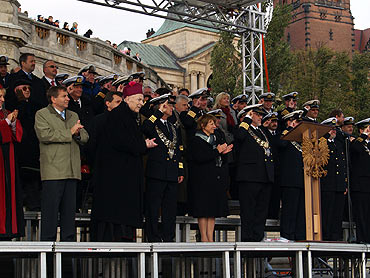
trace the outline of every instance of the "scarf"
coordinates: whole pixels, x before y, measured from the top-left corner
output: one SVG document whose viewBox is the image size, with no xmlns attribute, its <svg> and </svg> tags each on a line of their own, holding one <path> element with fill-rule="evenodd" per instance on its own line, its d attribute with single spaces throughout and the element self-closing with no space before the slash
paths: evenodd
<svg viewBox="0 0 370 278">
<path fill-rule="evenodd" d="M 228 105 L 227 107 L 224 107 L 220 109 L 226 114 L 226 118 L 227 124 L 229 127 L 233 127 L 235 126 L 235 122 L 233 116 L 231 115 L 230 108 Z"/>
</svg>

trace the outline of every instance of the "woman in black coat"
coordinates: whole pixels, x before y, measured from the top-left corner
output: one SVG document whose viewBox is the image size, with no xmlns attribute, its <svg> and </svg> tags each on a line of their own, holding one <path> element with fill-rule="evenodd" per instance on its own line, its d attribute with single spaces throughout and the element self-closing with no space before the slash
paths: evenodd
<svg viewBox="0 0 370 278">
<path fill-rule="evenodd" d="M 221 145 L 214 134 L 216 118 L 212 115 L 206 114 L 199 118 L 198 123 L 197 131 L 194 137 L 189 141 L 189 197 L 192 215 L 198 218 L 198 223 L 201 235 L 201 242 L 213 242 L 213 237 L 215 217 L 222 217 L 226 216 L 228 212 L 226 191 L 227 187 L 227 165 L 224 161 L 223 155 L 227 154 L 232 150 L 232 146 L 225 143 Z"/>
</svg>

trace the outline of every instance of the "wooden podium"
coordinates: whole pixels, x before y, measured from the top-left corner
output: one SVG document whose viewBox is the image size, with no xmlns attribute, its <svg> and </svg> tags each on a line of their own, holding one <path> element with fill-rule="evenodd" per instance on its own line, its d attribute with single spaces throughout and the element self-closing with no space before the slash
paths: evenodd
<svg viewBox="0 0 370 278">
<path fill-rule="evenodd" d="M 327 172 L 322 168 L 328 163 L 329 151 L 326 140 L 318 140 L 332 128 L 331 126 L 302 121 L 297 126 L 281 137 L 282 140 L 294 141 L 302 143 L 302 153 L 304 168 L 305 201 L 306 233 L 306 240 L 313 241 L 322 241 L 321 213 L 320 177 L 325 176 Z"/>
</svg>

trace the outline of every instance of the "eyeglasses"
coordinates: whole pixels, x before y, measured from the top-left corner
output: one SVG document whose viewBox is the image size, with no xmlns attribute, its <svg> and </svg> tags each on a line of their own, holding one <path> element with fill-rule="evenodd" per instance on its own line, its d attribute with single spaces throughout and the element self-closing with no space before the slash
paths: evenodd
<svg viewBox="0 0 370 278">
<path fill-rule="evenodd" d="M 58 66 L 54 65 L 47 66 L 50 68 L 54 68 L 58 69 Z"/>
<path fill-rule="evenodd" d="M 30 92 L 31 88 L 30 86 L 25 86 L 21 88 L 23 89 L 21 90 L 25 91 L 29 90 Z"/>
</svg>

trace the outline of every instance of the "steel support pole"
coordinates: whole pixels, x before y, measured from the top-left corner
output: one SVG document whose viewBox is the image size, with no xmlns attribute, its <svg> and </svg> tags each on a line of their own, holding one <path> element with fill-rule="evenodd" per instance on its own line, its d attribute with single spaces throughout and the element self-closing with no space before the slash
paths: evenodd
<svg viewBox="0 0 370 278">
<path fill-rule="evenodd" d="M 224 253 L 223 251 L 223 275 L 224 273 L 223 277 L 225 278 L 229 278 L 231 277 L 230 272 L 230 266 L 229 251 L 225 251 Z"/>
</svg>

